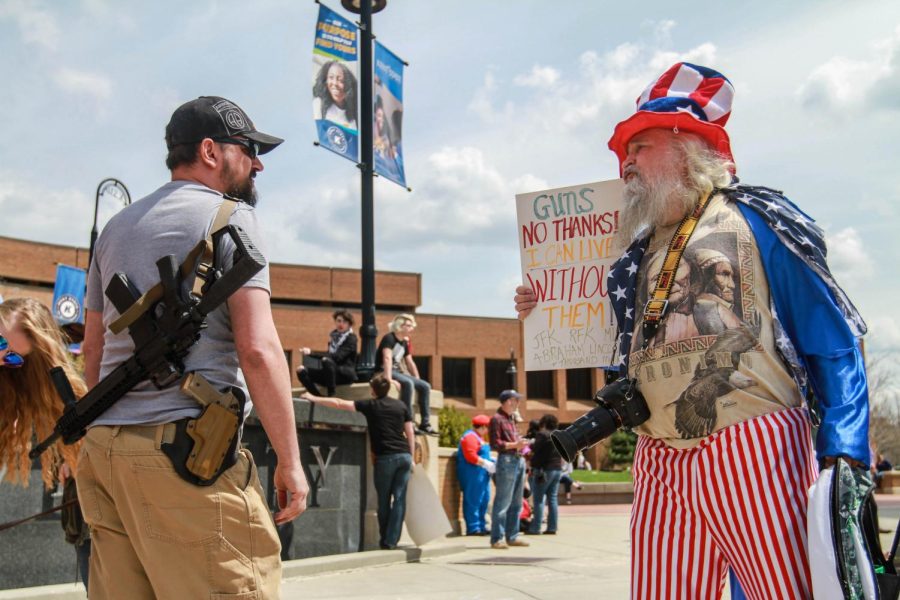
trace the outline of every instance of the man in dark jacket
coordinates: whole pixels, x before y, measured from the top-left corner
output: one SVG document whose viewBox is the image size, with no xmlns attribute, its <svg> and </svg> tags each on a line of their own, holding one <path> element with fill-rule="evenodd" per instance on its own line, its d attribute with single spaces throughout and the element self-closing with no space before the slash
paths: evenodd
<svg viewBox="0 0 900 600">
<path fill-rule="evenodd" d="M 354 322 L 352 315 L 348 310 L 340 309 L 333 313 L 335 329 L 329 334 L 328 351 L 321 359 L 321 366 L 317 368 L 308 368 L 301 364 L 297 369 L 298 378 L 305 388 L 313 395 L 322 396 L 316 384 L 326 385 L 328 396 L 334 396 L 336 391 L 336 385 L 353 383 L 357 381 L 356 365 L 357 355 L 357 338 L 352 328 Z M 309 347 L 304 347 L 299 349 L 304 356 L 310 355 L 311 351 Z"/>
</svg>

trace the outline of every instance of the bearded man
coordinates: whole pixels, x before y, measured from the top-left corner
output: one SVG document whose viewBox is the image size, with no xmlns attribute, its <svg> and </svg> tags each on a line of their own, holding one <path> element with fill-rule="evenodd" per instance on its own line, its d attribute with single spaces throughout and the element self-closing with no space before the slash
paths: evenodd
<svg viewBox="0 0 900 600">
<path fill-rule="evenodd" d="M 866 325 L 826 268 L 822 230 L 777 191 L 738 184 L 728 136 L 725 130 L 734 90 L 728 79 L 712 69 L 679 62 L 649 86 L 637 100 L 637 113 L 618 124 L 608 146 L 617 154 L 625 184 L 625 207 L 619 234 L 627 251 L 611 270 L 607 288 L 628 290 L 622 298 L 611 296 L 619 327 L 619 375 L 634 378 L 650 409 L 651 416 L 640 428 L 634 463 L 635 496 L 631 521 L 633 598 L 720 598 L 727 568 L 732 568 L 748 598 L 809 598 L 811 593 L 806 534 L 807 489 L 817 476 L 816 454 L 820 465 L 832 464 L 839 455 L 862 467 L 869 463 L 867 383 L 857 340 Z M 648 290 L 654 289 L 669 244 L 680 223 L 708 197 L 684 256 L 735 256 L 733 273 L 719 273 L 724 289 L 741 290 L 739 301 L 730 308 L 736 320 L 717 333 L 684 328 L 655 346 L 641 340 Z M 810 430 L 811 411 L 804 401 L 808 388 L 814 395 L 821 418 L 814 456 Z M 516 307 L 522 319 L 537 305 L 532 289 L 517 287 Z M 711 424 L 700 432 L 678 420 L 698 415 Z M 674 312 L 670 303 L 655 338 Z"/>
<path fill-rule="evenodd" d="M 238 388 L 251 399 L 278 461 L 273 474 L 280 509 L 272 519 L 251 454 L 243 448 L 233 458 L 234 464 L 207 486 L 183 480 L 163 448 L 186 430 L 184 419 L 197 419 L 203 406 L 175 385 L 158 389 L 148 381 L 137 385 L 91 424 L 84 439 L 77 479 L 80 505 L 92 533 L 93 550 L 90 563 L 91 598 L 278 598 L 281 579 L 280 544 L 275 525 L 292 521 L 305 510 L 308 484 L 300 459 L 288 368 L 271 312 L 269 271 L 267 265 L 207 316 L 207 325 L 184 361 L 184 372 L 202 375 L 216 389 Z M 164 132 L 171 181 L 115 215 L 99 237 L 88 277 L 84 349 L 86 382 L 92 387 L 135 353 L 131 335 L 109 329 L 121 314 L 103 293 L 116 273 L 124 273 L 136 288 L 145 293 L 161 278 L 154 261 L 171 254 L 182 264 L 191 249 L 223 223 L 238 226 L 257 244 L 261 239 L 254 207 L 256 200 L 255 176 L 264 169 L 260 156 L 276 148 L 284 140 L 258 131 L 246 113 L 236 104 L 222 97 L 202 96 L 176 108 Z M 238 248 L 227 234 L 215 250 L 222 265 L 232 265 Z"/>
</svg>

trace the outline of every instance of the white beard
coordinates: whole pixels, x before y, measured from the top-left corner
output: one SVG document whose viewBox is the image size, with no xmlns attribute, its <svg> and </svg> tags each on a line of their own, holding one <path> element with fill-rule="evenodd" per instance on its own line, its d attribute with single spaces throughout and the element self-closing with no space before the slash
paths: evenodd
<svg viewBox="0 0 900 600">
<path fill-rule="evenodd" d="M 671 223 L 666 222 L 673 203 L 679 206 L 678 214 L 684 216 L 696 204 L 697 194 L 686 186 L 676 171 L 662 173 L 653 179 L 647 178 L 631 166 L 625 174 L 635 173 L 623 190 L 624 210 L 619 223 L 618 237 L 621 247 L 627 247 L 646 229 L 652 230 Z"/>
</svg>

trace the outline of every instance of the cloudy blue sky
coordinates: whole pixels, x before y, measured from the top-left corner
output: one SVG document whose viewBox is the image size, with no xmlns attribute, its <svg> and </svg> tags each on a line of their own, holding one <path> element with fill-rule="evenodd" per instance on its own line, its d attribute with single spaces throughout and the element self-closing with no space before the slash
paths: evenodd
<svg viewBox="0 0 900 600">
<path fill-rule="evenodd" d="M 688 60 L 717 68 L 734 82 L 736 97 L 729 129 L 741 179 L 783 190 L 828 230 L 831 266 L 870 324 L 870 347 L 900 350 L 900 318 L 897 313 L 900 209 L 900 3 L 891 1 L 762 3 L 549 1 L 389 0 L 387 10 L 374 17 L 377 38 L 409 62 L 405 93 L 404 148 L 411 194 L 383 179 L 376 180 L 377 268 L 423 273 L 423 312 L 511 317 L 511 291 L 519 278 L 514 193 L 614 178 L 618 167 L 605 144 L 615 123 L 633 111 L 633 101 L 645 85 L 676 60 Z M 359 267 L 359 175 L 353 164 L 312 145 L 315 133 L 310 111 L 312 37 L 318 6 L 311 0 L 212 1 L 0 0 L 0 117 L 4 139 L 0 147 L 0 235 L 87 246 L 96 185 L 104 176 L 122 179 L 137 199 L 165 182 L 163 128 L 178 104 L 202 94 L 222 95 L 240 103 L 262 129 L 289 140 L 265 160 L 259 209 L 270 257 L 277 262 Z"/>
</svg>

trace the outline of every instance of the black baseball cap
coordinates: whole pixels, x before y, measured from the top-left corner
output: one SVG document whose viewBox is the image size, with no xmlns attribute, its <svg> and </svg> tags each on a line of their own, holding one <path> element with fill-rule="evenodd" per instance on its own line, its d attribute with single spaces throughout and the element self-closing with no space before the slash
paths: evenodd
<svg viewBox="0 0 900 600">
<path fill-rule="evenodd" d="M 249 116 L 236 104 L 224 98 L 215 96 L 202 96 L 180 106 L 174 112 L 166 128 L 166 143 L 169 150 L 179 145 L 199 142 L 206 138 L 225 138 L 242 136 L 259 144 L 259 154 L 264 154 L 272 150 L 285 140 L 257 131 Z"/>
</svg>

